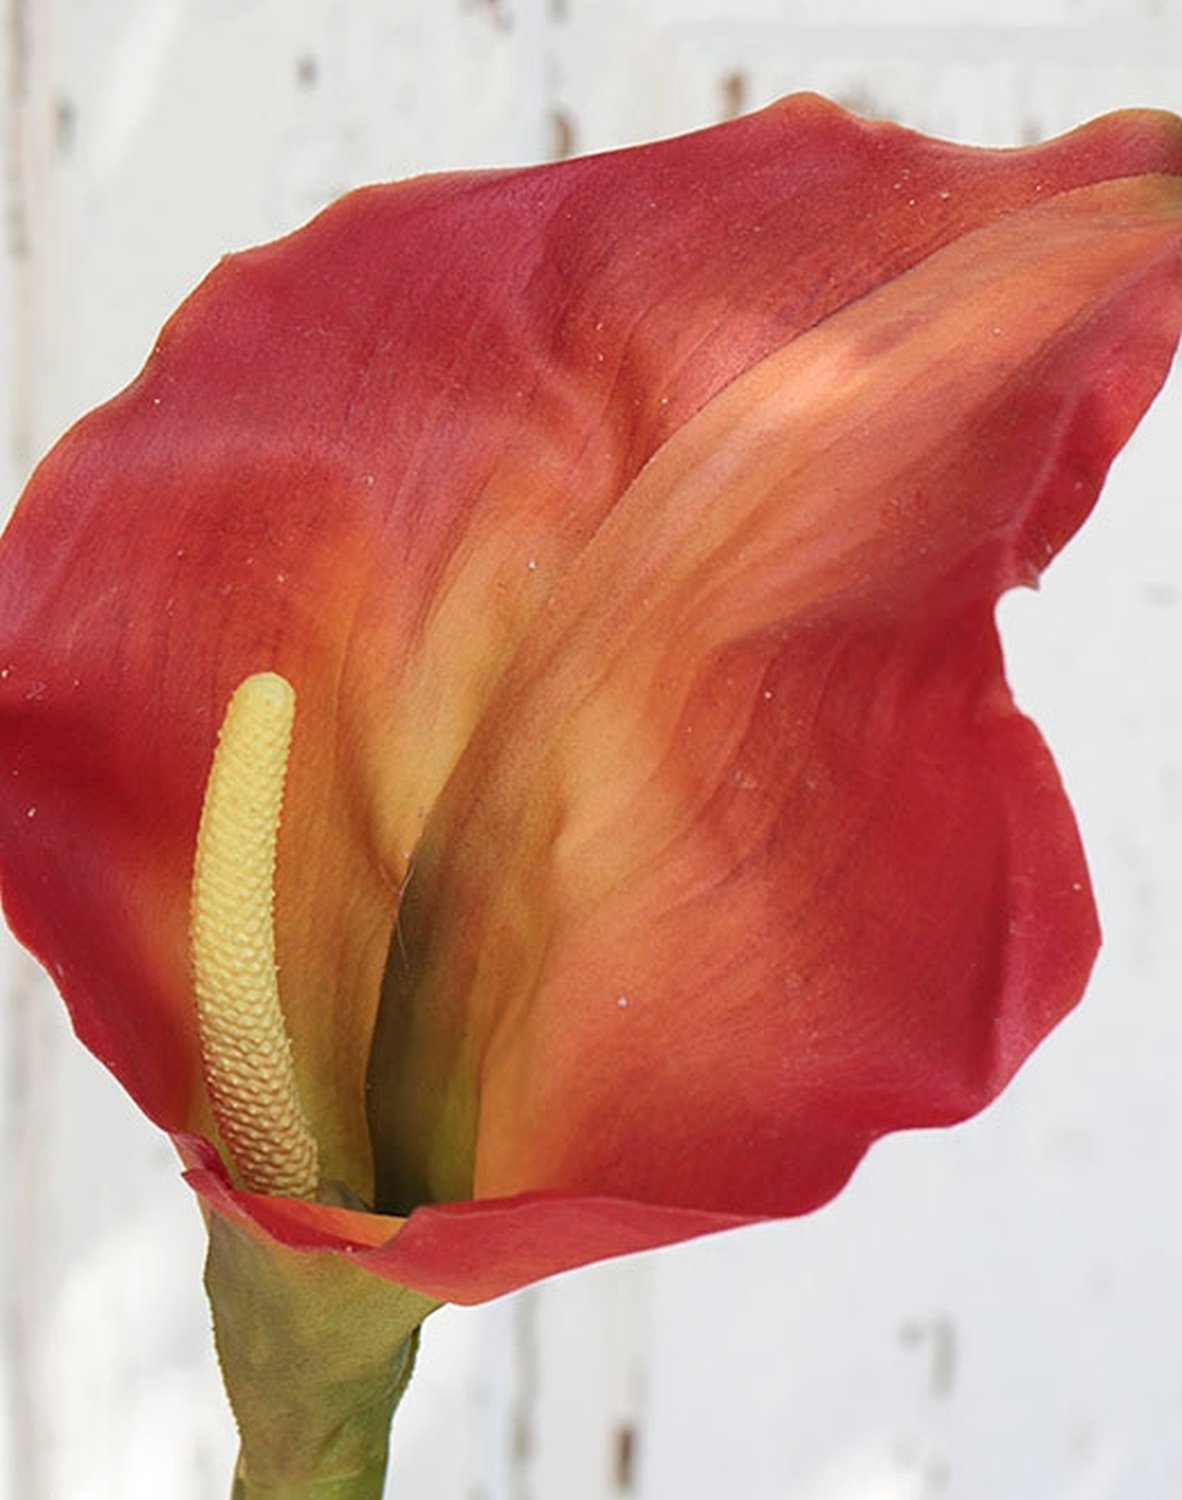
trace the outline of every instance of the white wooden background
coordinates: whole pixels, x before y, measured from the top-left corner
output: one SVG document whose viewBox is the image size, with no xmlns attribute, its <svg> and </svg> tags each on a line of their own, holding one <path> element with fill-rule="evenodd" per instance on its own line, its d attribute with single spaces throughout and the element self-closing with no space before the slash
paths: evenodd
<svg viewBox="0 0 1182 1500">
<path fill-rule="evenodd" d="M 587 1270 L 481 1310 L 445 1310 L 428 1324 L 419 1374 L 397 1422 L 389 1494 L 410 1500 L 1168 1500 L 1182 1494 L 1182 674 L 1182 379 L 1176 379 L 1116 471 L 1101 513 L 1036 595 L 1003 606 L 1013 679 L 1055 746 L 1085 828 L 1108 940 L 1087 1000 L 984 1119 L 954 1132 L 898 1138 L 878 1146 L 842 1199 L 814 1217 Z M 0 307 L 4 498 L 66 423 L 131 378 L 165 315 L 222 252 L 286 231 L 353 184 L 433 168 L 520 162 L 683 130 L 804 86 L 940 134 L 997 145 L 1041 137 L 1111 107 L 1144 102 L 1182 109 L 1182 0 L 235 0 L 5 0 L 5 235 Z M 18 1500 L 203 1500 L 227 1494 L 234 1439 L 209 1348 L 200 1284 L 201 1229 L 170 1152 L 72 1038 L 47 983 L 9 943 L 0 1016 L 3 1363 L 0 1492 Z"/>
</svg>

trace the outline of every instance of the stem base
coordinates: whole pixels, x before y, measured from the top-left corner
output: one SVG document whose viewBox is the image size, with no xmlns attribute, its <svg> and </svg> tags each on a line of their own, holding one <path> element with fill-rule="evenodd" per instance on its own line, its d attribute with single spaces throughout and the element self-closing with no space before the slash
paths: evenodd
<svg viewBox="0 0 1182 1500">
<path fill-rule="evenodd" d="M 383 1490 L 391 1417 L 410 1379 L 422 1320 L 440 1304 L 425 1296 L 375 1276 L 329 1251 L 299 1251 L 259 1238 L 216 1214 L 210 1216 L 210 1243 L 205 1282 L 213 1311 L 215 1340 L 225 1383 L 240 1431 L 241 1447 L 231 1500 L 379 1500 Z"/>
</svg>

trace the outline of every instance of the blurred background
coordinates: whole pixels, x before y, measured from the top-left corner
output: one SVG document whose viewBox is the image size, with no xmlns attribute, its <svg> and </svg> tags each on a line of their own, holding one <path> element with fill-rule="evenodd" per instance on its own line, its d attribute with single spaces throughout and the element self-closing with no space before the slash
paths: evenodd
<svg viewBox="0 0 1182 1500">
<path fill-rule="evenodd" d="M 446 1309 L 427 1323 L 419 1372 L 396 1423 L 388 1494 L 407 1500 L 1157 1500 L 1182 1495 L 1182 1085 L 1182 464 L 1182 381 L 1177 375 L 1115 469 L 1099 513 L 1035 594 L 1008 598 L 1001 611 L 1013 683 L 1056 751 L 1090 854 L 1107 941 L 1086 1000 L 985 1117 L 954 1131 L 894 1138 L 877 1146 L 840 1200 L 814 1216 L 589 1269 L 480 1310 Z M 0 270 L 3 505 L 62 428 L 132 378 L 166 315 L 222 253 L 287 231 L 353 185 L 430 170 L 538 161 L 703 126 L 804 87 L 938 135 L 995 146 L 1035 141 L 1111 108 L 1144 103 L 1182 110 L 1182 0 L 351 0 L 4 0 L 4 255 Z M 236 1441 L 211 1351 L 200 1276 L 204 1234 L 170 1150 L 71 1036 L 59 1003 L 31 961 L 7 942 L 1 968 L 0 1494 L 16 1500 L 202 1500 L 226 1494 Z"/>
</svg>

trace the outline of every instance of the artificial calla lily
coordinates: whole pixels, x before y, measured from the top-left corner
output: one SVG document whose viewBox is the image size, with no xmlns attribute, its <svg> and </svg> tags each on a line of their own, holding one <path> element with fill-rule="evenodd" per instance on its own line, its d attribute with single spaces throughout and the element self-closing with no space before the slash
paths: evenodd
<svg viewBox="0 0 1182 1500">
<path fill-rule="evenodd" d="M 1117 114 L 1039 148 L 991 153 L 935 142 L 804 96 L 699 135 L 541 169 L 433 178 L 354 193 L 287 240 L 227 259 L 174 315 L 137 382 L 70 432 L 36 471 L 0 550 L 0 799 L 5 903 L 14 929 L 55 975 L 82 1038 L 180 1147 L 191 1181 L 215 1217 L 281 1246 L 328 1250 L 425 1297 L 477 1301 L 578 1263 L 823 1203 L 884 1131 L 956 1121 L 985 1105 L 1084 989 L 1098 936 L 1077 830 L 1046 748 L 1007 693 L 992 613 L 999 592 L 1033 578 L 1088 514 L 1108 466 L 1166 375 L 1182 317 L 1182 123 L 1157 113 Z M 237 685 L 261 672 L 290 683 L 296 696 L 273 881 L 277 972 L 297 1091 L 332 1200 L 252 1187 L 216 1128 L 195 1006 L 189 923 L 195 847 L 218 729 Z"/>
</svg>

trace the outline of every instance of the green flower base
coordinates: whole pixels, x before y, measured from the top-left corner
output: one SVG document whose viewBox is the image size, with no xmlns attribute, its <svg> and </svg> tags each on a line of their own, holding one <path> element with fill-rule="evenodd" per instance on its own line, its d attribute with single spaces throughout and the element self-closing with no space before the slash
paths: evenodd
<svg viewBox="0 0 1182 1500">
<path fill-rule="evenodd" d="M 390 1423 L 412 1372 L 422 1320 L 440 1304 L 427 1297 L 367 1273 L 334 1252 L 295 1251 L 250 1234 L 215 1214 L 211 1216 L 206 1285 L 213 1311 L 216 1346 L 242 1440 L 231 1496 L 240 1500 L 380 1500 L 386 1472 Z"/>
</svg>

